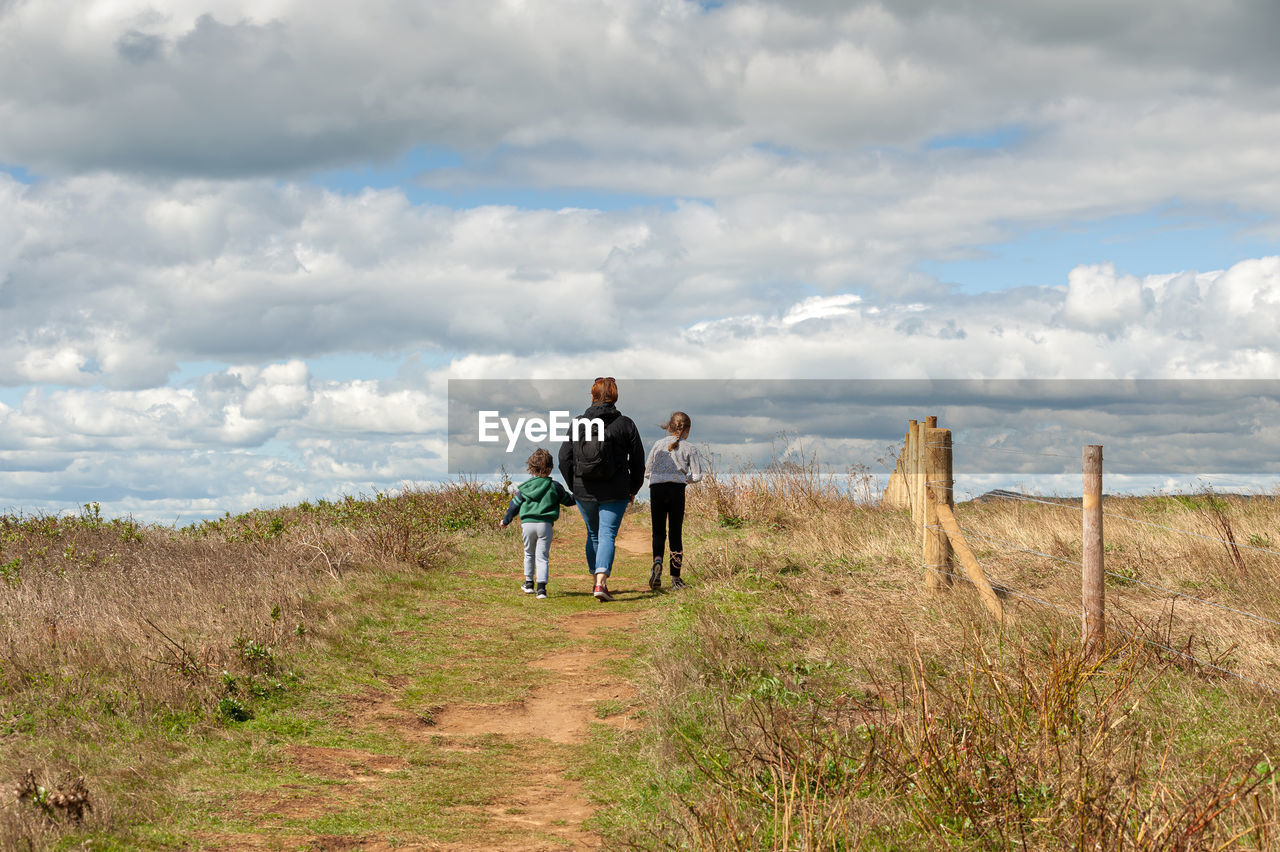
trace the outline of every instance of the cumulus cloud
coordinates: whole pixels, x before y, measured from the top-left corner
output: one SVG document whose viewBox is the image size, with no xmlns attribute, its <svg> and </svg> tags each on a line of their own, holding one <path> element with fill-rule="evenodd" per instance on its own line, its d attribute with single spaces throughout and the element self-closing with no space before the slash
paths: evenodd
<svg viewBox="0 0 1280 852">
<path fill-rule="evenodd" d="M 356 196 L 265 182 L 182 182 L 160 188 L 119 177 L 96 175 L 25 186 L 0 176 L 0 324 L 14 331 L 0 340 L 0 383 L 141 388 L 163 385 L 180 362 L 258 363 L 347 352 L 471 352 L 491 355 L 529 345 L 546 352 L 583 353 L 639 344 L 678 325 L 695 331 L 732 325 L 736 316 L 790 315 L 790 322 L 880 309 L 901 335 L 966 336 L 963 310 L 934 329 L 902 307 L 916 300 L 946 310 L 965 300 L 910 270 L 911 248 L 932 245 L 935 254 L 958 250 L 974 234 L 975 223 L 938 218 L 924 234 L 913 237 L 910 224 L 930 221 L 906 212 L 917 203 L 906 201 L 899 221 L 886 209 L 806 210 L 785 205 L 685 203 L 670 210 L 528 210 L 499 206 L 464 209 L 410 205 L 398 190 L 368 191 Z M 1115 333 L 1174 311 L 1219 323 L 1230 316 L 1241 343 L 1266 347 L 1267 321 L 1276 311 L 1274 263 L 1260 260 L 1231 270 L 1215 287 L 1203 276 L 1156 284 L 1101 266 L 1071 271 L 1065 296 L 1037 291 L 996 302 L 1003 329 L 1029 312 L 1049 310 L 1065 328 Z M 251 405 L 297 406 L 297 400 L 264 396 Z M 799 285 L 820 293 L 797 307 Z"/>
<path fill-rule="evenodd" d="M 95 500 L 154 519 L 172 511 L 206 515 L 322 496 L 366 492 L 444 475 L 444 402 L 424 388 L 369 381 L 332 382 L 315 380 L 301 360 L 257 366 L 232 367 L 200 377 L 183 386 L 115 391 L 89 389 L 32 391 L 16 407 L 0 406 L 0 494 L 22 495 L 23 506 L 64 506 Z"/>
<path fill-rule="evenodd" d="M 1067 286 L 946 297 L 929 303 L 841 294 L 803 299 L 784 309 L 745 313 L 595 349 L 461 355 L 437 369 L 408 364 L 396 380 L 319 381 L 302 360 L 222 369 L 175 387 L 111 390 L 91 388 L 32 391 L 15 406 L 0 406 L 0 493 L 22 495 L 25 502 L 102 499 L 154 517 L 171 510 L 197 512 L 212 504 L 234 508 L 389 487 L 446 476 L 446 380 L 452 378 L 565 378 L 584 383 L 577 397 L 542 401 L 543 405 L 585 404 L 586 380 L 604 372 L 626 381 L 654 378 L 773 380 L 870 378 L 890 380 L 987 379 L 1271 379 L 1280 365 L 1268 332 L 1280 318 L 1280 257 L 1243 261 L 1222 272 L 1149 276 L 1125 282 L 1119 305 L 1130 314 L 1123 326 L 1109 323 L 1113 309 L 1079 315 L 1092 287 L 1104 295 L 1115 271 L 1104 266 L 1074 269 Z M 1140 452 L 1139 435 L 1174 429 L 1150 460 L 1222 462 L 1223 445 L 1200 438 L 1246 427 L 1212 400 L 1172 417 L 1157 405 L 1145 421 L 1131 410 L 1102 416 L 1061 411 L 1053 399 L 1028 417 L 1043 422 L 1035 440 L 1075 447 L 1081 434 L 1106 435 L 1108 445 L 1127 440 Z M 873 455 L 901 426 L 885 413 L 907 403 L 866 400 L 855 416 L 831 403 L 826 390 L 758 410 L 710 406 L 708 393 L 687 402 L 705 417 L 730 417 L 738 439 L 746 432 L 760 446 L 789 425 L 811 429 L 831 453 Z M 959 401 L 944 401 L 957 429 L 989 428 L 993 415 L 968 416 Z M 1275 400 L 1248 415 L 1259 430 L 1270 421 Z M 939 398 L 926 386 L 912 405 L 924 405 Z M 517 396 L 491 400 L 497 406 L 516 404 Z M 171 480 L 156 472 L 167 467 L 180 472 Z"/>
<path fill-rule="evenodd" d="M 1061 316 L 1066 324 L 1085 329 L 1112 332 L 1126 328 L 1146 314 L 1154 300 L 1152 294 L 1137 277 L 1130 275 L 1118 276 L 1113 264 L 1077 267 L 1069 273 L 1067 293 Z"/>
<path fill-rule="evenodd" d="M 333 0 L 176 0 L 159 9 L 144 0 L 92 5 L 52 0 L 15 5 L 0 17 L 0 35 L 9 47 L 0 61 L 0 159 L 54 172 L 107 168 L 166 174 L 233 176 L 282 173 L 392 157 L 414 145 L 443 146 L 479 154 L 495 150 L 643 153 L 689 169 L 759 143 L 808 151 L 843 151 L 871 146 L 915 146 L 935 138 L 1014 124 L 1050 130 L 1064 101 L 1164 114 L 1168 94 L 1210 93 L 1240 115 L 1273 108 L 1274 62 L 1263 35 L 1274 31 L 1276 12 L 1265 0 L 1214 6 L 1134 1 L 1053 9 L 1036 4 L 907 2 L 815 3 L 740 2 L 709 9 L 694 1 L 520 4 L 502 0 L 454 0 L 417 7 L 384 0 L 365 4 L 359 22 Z M 1171 135 L 1194 127 L 1178 120 Z"/>
</svg>

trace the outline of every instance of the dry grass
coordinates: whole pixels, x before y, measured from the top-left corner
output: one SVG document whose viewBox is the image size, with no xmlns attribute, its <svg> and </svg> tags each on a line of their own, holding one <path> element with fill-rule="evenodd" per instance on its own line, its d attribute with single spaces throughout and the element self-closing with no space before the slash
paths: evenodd
<svg viewBox="0 0 1280 852">
<path fill-rule="evenodd" d="M 411 566 L 428 569 L 450 553 L 450 532 L 490 520 L 507 496 L 466 482 L 447 487 L 250 513 L 180 529 L 102 518 L 94 504 L 75 516 L 0 517 L 0 723 L 0 784 L 12 792 L 32 772 L 32 785 L 45 793 L 3 794 L 0 815 L 0 848 L 42 848 L 79 824 L 91 829 L 138 817 L 147 805 L 129 792 L 154 795 L 166 758 L 154 741 L 211 724 L 230 724 L 253 715 L 255 703 L 291 688 L 296 678 L 291 659 L 295 649 L 330 630 L 345 583 L 358 573 Z M 50 805 L 86 773 L 91 808 L 74 814 Z M 101 753 L 120 745 L 119 755 Z"/>
<path fill-rule="evenodd" d="M 639 848 L 749 849 L 964 848 L 1212 849 L 1280 847 L 1280 794 L 1275 777 L 1280 748 L 1280 702 L 1276 695 L 1153 644 L 1163 645 L 1280 689 L 1280 628 L 1138 584 L 1138 580 L 1280 620 L 1279 557 L 1255 549 L 1280 538 L 1280 506 L 1271 500 L 1211 496 L 1107 499 L 1106 512 L 1205 535 L 1202 539 L 1116 518 L 1107 518 L 1108 607 L 1113 626 L 1108 656 L 1092 665 L 1078 655 L 1079 568 L 1058 560 L 1079 560 L 1080 507 L 1008 501 L 962 504 L 956 512 L 965 529 L 1049 556 L 1029 555 L 972 535 L 971 543 L 988 575 L 1009 591 L 1044 599 L 1050 607 L 1008 593 L 1009 624 L 994 625 L 965 583 L 926 597 L 917 534 L 906 514 L 869 505 L 811 467 L 793 465 L 764 475 L 720 477 L 688 493 L 695 543 L 686 547 L 686 572 L 696 583 L 660 639 L 650 696 L 663 732 L 645 756 L 667 794 L 629 838 Z"/>
</svg>

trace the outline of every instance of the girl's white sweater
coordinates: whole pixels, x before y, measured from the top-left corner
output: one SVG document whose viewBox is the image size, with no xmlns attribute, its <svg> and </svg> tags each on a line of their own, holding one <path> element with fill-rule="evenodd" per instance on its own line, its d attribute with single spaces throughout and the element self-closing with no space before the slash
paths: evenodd
<svg viewBox="0 0 1280 852">
<path fill-rule="evenodd" d="M 663 483 L 676 483 L 685 484 L 703 479 L 705 463 L 696 447 L 687 440 L 681 440 L 678 447 L 673 452 L 670 448 L 677 438 L 669 435 L 654 443 L 647 457 L 645 474 L 651 485 Z"/>
</svg>

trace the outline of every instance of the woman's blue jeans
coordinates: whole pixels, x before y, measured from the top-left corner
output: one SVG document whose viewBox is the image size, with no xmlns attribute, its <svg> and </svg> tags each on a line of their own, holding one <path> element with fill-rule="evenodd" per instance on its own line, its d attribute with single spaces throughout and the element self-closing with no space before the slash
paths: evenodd
<svg viewBox="0 0 1280 852">
<path fill-rule="evenodd" d="M 629 501 L 624 500 L 604 502 L 596 502 L 580 498 L 576 502 L 587 529 L 587 538 L 585 548 L 586 561 L 590 572 L 596 575 L 610 575 L 614 558 L 616 536 Z"/>
</svg>

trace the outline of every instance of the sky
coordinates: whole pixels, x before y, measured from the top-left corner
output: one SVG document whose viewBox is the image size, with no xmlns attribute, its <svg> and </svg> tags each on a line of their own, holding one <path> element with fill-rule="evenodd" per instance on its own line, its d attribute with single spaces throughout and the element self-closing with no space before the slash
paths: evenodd
<svg viewBox="0 0 1280 852">
<path fill-rule="evenodd" d="M 1272 48 L 1280 7 L 1269 0 L 1085 0 L 693 2 L 662 0 L 399 2 L 240 0 L 0 0 L 0 512 L 56 512 L 99 501 L 105 512 L 171 522 L 445 478 L 448 380 L 616 377 L 626 379 L 1274 379 L 1280 290 L 1280 55 Z"/>
</svg>

